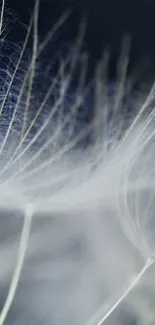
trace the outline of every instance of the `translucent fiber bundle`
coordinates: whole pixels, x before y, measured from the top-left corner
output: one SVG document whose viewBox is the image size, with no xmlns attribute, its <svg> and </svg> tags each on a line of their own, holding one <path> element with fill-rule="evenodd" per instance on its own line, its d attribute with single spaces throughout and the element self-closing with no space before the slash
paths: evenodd
<svg viewBox="0 0 155 325">
<path fill-rule="evenodd" d="M 0 114 L 0 207 L 1 211 L 0 226 L 0 269 L 1 291 L 0 302 L 1 306 L 0 325 L 5 324 L 95 325 L 108 324 L 155 324 L 154 303 L 155 295 L 154 274 L 154 233 L 155 225 L 154 214 L 155 202 L 154 180 L 155 159 L 154 100 L 155 84 L 147 96 L 130 92 L 130 84 L 126 78 L 128 62 L 127 48 L 128 42 L 124 43 L 121 57 L 118 63 L 118 82 L 109 85 L 106 79 L 107 74 L 108 56 L 106 52 L 102 61 L 97 64 L 95 78 L 90 83 L 86 82 L 87 68 L 87 56 L 81 52 L 83 38 L 84 24 L 82 25 L 75 45 L 60 64 L 56 74 L 46 74 L 46 70 L 41 69 L 40 60 L 42 52 L 52 39 L 53 35 L 63 24 L 68 14 L 62 17 L 41 43 L 38 37 L 38 23 L 39 1 L 36 0 L 34 11 L 23 47 L 15 45 L 12 56 L 8 55 L 10 48 L 6 39 L 1 45 Z M 4 0 L 2 0 L 0 32 L 3 41 L 3 24 Z M 34 37 L 31 57 L 27 52 L 30 35 Z M 75 83 L 72 78 L 78 65 L 80 72 Z"/>
</svg>

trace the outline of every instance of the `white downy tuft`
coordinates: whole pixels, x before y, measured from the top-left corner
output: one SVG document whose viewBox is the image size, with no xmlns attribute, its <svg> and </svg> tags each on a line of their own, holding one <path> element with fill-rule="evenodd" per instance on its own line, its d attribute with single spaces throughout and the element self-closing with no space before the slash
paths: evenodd
<svg viewBox="0 0 155 325">
<path fill-rule="evenodd" d="M 0 315 L 0 325 L 5 322 L 20 324 L 43 323 L 57 325 L 83 325 L 122 324 L 134 316 L 138 324 L 151 325 L 155 322 L 154 303 L 155 294 L 154 277 L 154 252 L 155 248 L 154 231 L 154 199 L 155 195 L 154 184 L 155 132 L 154 128 L 155 116 L 154 100 L 155 84 L 145 99 L 143 95 L 129 93 L 126 75 L 128 64 L 128 41 L 124 43 L 121 57 L 118 64 L 119 76 L 117 83 L 109 85 L 106 81 L 106 73 L 108 57 L 107 52 L 98 66 L 95 80 L 88 85 L 86 81 L 86 67 L 89 63 L 81 51 L 84 32 L 84 24 L 82 24 L 74 51 L 69 52 L 64 61 L 60 60 L 60 67 L 53 77 L 48 78 L 40 68 L 39 58 L 57 30 L 62 26 L 69 14 L 64 14 L 45 39 L 40 44 L 38 33 L 38 23 L 39 1 L 36 0 L 34 11 L 23 47 L 15 64 L 13 55 L 8 68 L 2 70 L 5 77 L 0 90 L 0 205 L 1 211 L 0 230 L 0 277 L 3 291 L 7 290 Z M 33 34 L 32 60 L 25 60 L 30 34 Z M 76 86 L 71 83 L 77 65 L 81 68 Z M 4 1 L 2 1 L 0 24 L 0 35 L 3 31 Z M 19 247 L 18 237 L 22 222 L 23 225 Z M 89 121 L 83 117 L 84 109 L 90 117 Z"/>
</svg>

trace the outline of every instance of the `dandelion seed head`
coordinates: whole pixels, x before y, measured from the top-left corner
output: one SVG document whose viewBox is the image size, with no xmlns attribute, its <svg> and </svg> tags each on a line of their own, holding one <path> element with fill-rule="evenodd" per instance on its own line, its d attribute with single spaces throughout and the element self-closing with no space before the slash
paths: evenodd
<svg viewBox="0 0 155 325">
<path fill-rule="evenodd" d="M 88 57 L 82 48 L 83 37 L 80 32 L 74 45 L 65 55 L 52 58 L 51 64 L 43 62 L 43 50 L 52 39 L 53 31 L 41 42 L 39 37 L 38 26 L 39 0 L 37 0 L 24 43 L 15 45 L 11 42 L 1 41 L 0 46 L 0 200 L 2 235 L 0 231 L 0 272 L 5 292 L 0 315 L 0 325 L 12 323 L 12 319 L 18 324 L 33 323 L 89 325 L 116 324 L 124 324 L 124 318 L 134 317 L 136 324 L 151 324 L 154 319 L 154 308 L 152 303 L 154 295 L 153 275 L 154 271 L 154 91 L 154 84 L 147 96 L 133 90 L 127 74 L 128 59 L 125 41 L 122 50 L 117 82 L 108 81 L 105 71 L 107 67 L 107 53 L 97 65 L 91 83 L 87 75 Z M 57 24 L 61 28 L 67 16 L 63 15 Z M 3 41 L 3 24 L 0 23 L 1 36 Z"/>
</svg>

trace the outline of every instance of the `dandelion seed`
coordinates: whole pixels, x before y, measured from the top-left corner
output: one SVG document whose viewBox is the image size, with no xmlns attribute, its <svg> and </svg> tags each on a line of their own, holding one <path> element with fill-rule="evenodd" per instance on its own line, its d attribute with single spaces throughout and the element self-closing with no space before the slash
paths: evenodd
<svg viewBox="0 0 155 325">
<path fill-rule="evenodd" d="M 40 42 L 38 28 L 39 0 L 36 0 L 33 13 L 24 43 L 15 65 L 10 61 L 9 69 L 2 68 L 8 82 L 6 84 L 2 77 L 0 93 L 0 206 L 2 213 L 0 220 L 0 278 L 7 290 L 0 314 L 0 325 L 7 321 L 12 323 L 12 315 L 17 308 L 16 324 L 38 323 L 42 322 L 55 325 L 66 324 L 84 325 L 121 324 L 119 316 L 125 309 L 135 316 L 141 324 L 147 324 L 155 319 L 154 308 L 151 303 L 154 296 L 154 224 L 154 154 L 155 146 L 154 135 L 154 99 L 155 87 L 154 83 L 145 101 L 143 95 L 136 94 L 128 83 L 128 68 L 130 43 L 128 38 L 124 39 L 120 57 L 117 67 L 117 79 L 115 83 L 109 83 L 107 73 L 110 54 L 107 49 L 98 65 L 92 81 L 87 82 L 87 69 L 90 63 L 87 55 L 83 55 L 82 45 L 86 27 L 85 20 L 82 24 L 73 50 L 69 51 L 65 57 L 60 59 L 60 63 L 56 73 L 52 71 L 47 76 L 41 67 L 42 54 L 58 29 L 62 27 L 69 15 L 69 11 L 62 16 L 44 40 Z M 5 7 L 2 0 L 0 23 L 0 34 L 3 38 L 3 23 Z M 30 38 L 33 37 L 32 54 L 28 55 Z M 4 218 L 6 213 L 14 213 L 9 224 L 9 217 Z M 21 231 L 20 245 L 18 238 L 20 227 Z M 5 43 L 0 50 L 5 51 Z M 149 302 L 144 304 L 145 296 Z M 18 227 L 14 229 L 17 221 Z"/>
</svg>

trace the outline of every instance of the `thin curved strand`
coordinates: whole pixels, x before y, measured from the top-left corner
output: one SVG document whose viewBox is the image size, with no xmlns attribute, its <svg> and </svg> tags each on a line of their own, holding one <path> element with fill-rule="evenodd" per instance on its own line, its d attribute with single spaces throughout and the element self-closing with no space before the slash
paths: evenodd
<svg viewBox="0 0 155 325">
<path fill-rule="evenodd" d="M 0 17 L 0 37 L 2 33 L 3 20 L 5 5 L 5 0 L 2 0 L 1 14 Z"/>
<path fill-rule="evenodd" d="M 52 27 L 52 31 L 51 29 L 46 36 L 45 40 L 40 44 L 38 51 L 38 57 L 44 49 L 48 44 L 56 33 L 60 28 L 66 21 L 69 18 L 70 14 L 70 10 L 67 10 L 58 20 L 55 24 L 53 28 Z"/>
<path fill-rule="evenodd" d="M 24 117 L 22 129 L 21 136 L 21 138 L 23 138 L 26 126 L 27 126 L 27 119 L 29 107 L 32 91 L 34 77 L 35 75 L 35 68 L 37 56 L 38 44 L 38 20 L 39 4 L 39 0 L 36 0 L 35 5 L 34 16 L 33 29 L 33 44 L 32 55 L 32 59 L 30 73 L 28 85 L 28 89 L 26 101 L 25 106 Z"/>
<path fill-rule="evenodd" d="M 31 205 L 27 205 L 25 210 L 25 214 L 23 228 L 22 230 L 20 243 L 19 247 L 19 251 L 18 255 L 17 262 L 13 276 L 9 290 L 5 303 L 0 314 L 0 325 L 3 325 L 7 316 L 14 298 L 16 292 L 20 277 L 24 261 L 26 253 L 28 242 L 31 227 L 31 223 L 33 214 L 33 208 Z"/>
<path fill-rule="evenodd" d="M 154 264 L 154 260 L 152 258 L 148 258 L 144 266 L 140 272 L 136 275 L 131 283 L 121 296 L 120 298 L 116 300 L 116 301 L 108 311 L 103 315 L 105 316 L 101 316 L 101 313 L 103 313 L 103 309 L 105 308 L 106 302 L 99 310 L 89 321 L 84 324 L 87 325 L 102 325 L 115 310 L 120 304 L 129 294 L 135 287 L 141 279 L 147 270 Z"/>
</svg>

